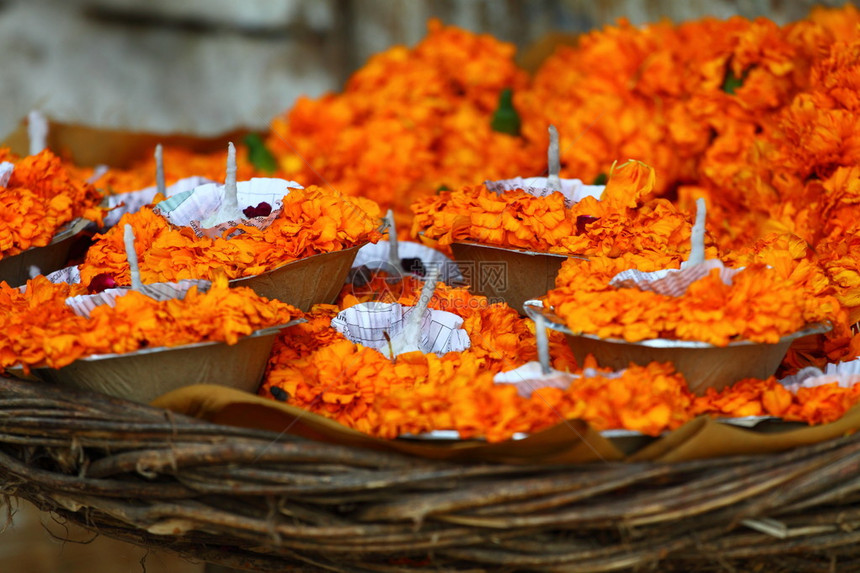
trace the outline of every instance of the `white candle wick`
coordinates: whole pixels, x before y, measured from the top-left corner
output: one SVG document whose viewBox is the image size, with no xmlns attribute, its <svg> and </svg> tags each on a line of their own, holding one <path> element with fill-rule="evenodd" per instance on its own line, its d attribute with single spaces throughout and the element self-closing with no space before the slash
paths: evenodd
<svg viewBox="0 0 860 573">
<path fill-rule="evenodd" d="M 534 318 L 535 328 L 536 342 L 538 357 L 541 367 L 542 374 L 547 375 L 551 373 L 552 369 L 551 370 L 549 344 L 545 319 L 542 314 L 536 314 Z"/>
<path fill-rule="evenodd" d="M 554 125 L 549 125 L 548 166 L 548 173 L 546 189 L 547 194 L 554 192 L 561 192 L 562 189 L 560 177 L 560 151 L 558 131 Z"/>
<path fill-rule="evenodd" d="M 236 152 L 234 145 L 231 141 L 228 146 L 224 196 L 225 206 L 224 211 L 231 213 L 238 212 L 237 182 L 236 179 L 237 175 Z"/>
<path fill-rule="evenodd" d="M 28 115 L 29 155 L 35 155 L 47 148 L 48 124 L 46 117 L 39 111 L 33 110 Z"/>
<path fill-rule="evenodd" d="M 705 261 L 705 245 L 704 241 L 706 217 L 706 206 L 704 198 L 698 198 L 696 201 L 696 216 L 695 223 L 691 231 L 691 249 L 688 261 L 688 265 L 700 264 Z"/>
<path fill-rule="evenodd" d="M 132 290 L 141 291 L 143 286 L 140 276 L 140 271 L 135 246 L 135 237 L 133 229 L 131 225 L 127 223 L 124 226 L 124 243 L 127 257 L 130 269 L 131 286 Z"/>
<path fill-rule="evenodd" d="M 439 267 L 434 267 L 427 276 L 417 303 L 415 309 L 410 317 L 415 323 L 419 324 L 427 310 L 430 301 L 435 293 L 436 288 L 439 278 Z"/>
<path fill-rule="evenodd" d="M 428 276 L 423 287 L 416 304 L 404 322 L 403 328 L 390 339 L 391 352 L 396 356 L 407 352 L 420 351 L 421 327 L 423 318 L 427 312 L 429 303 L 435 292 L 439 274 L 438 268 L 434 268 Z"/>
<path fill-rule="evenodd" d="M 398 271 L 402 270 L 401 267 L 399 253 L 399 244 L 398 242 L 396 225 L 394 217 L 393 210 L 389 209 L 386 215 L 387 223 L 388 221 L 389 245 L 389 264 L 393 266 Z"/>
<path fill-rule="evenodd" d="M 157 192 L 163 196 L 166 196 L 166 189 L 163 156 L 163 149 L 161 144 L 157 144 L 154 153 L 156 165 L 156 180 Z"/>
</svg>

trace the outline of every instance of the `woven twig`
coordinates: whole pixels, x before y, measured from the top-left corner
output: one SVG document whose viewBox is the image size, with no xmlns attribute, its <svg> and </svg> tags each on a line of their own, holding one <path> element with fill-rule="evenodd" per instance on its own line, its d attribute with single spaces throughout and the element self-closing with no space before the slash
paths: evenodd
<svg viewBox="0 0 860 573">
<path fill-rule="evenodd" d="M 860 437 L 848 437 L 773 455 L 736 457 L 669 464 L 641 463 L 599 463 L 576 466 L 524 466 L 443 462 L 311 441 L 288 435 L 222 426 L 95 394 L 0 378 L 0 493 L 23 498 L 92 530 L 119 539 L 233 567 L 257 571 L 554 571 L 747 571 L 860 571 Z"/>
</svg>

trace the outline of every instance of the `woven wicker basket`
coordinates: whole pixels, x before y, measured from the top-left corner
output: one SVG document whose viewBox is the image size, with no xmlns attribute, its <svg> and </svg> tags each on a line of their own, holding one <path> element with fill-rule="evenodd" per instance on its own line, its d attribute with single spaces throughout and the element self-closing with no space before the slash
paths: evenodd
<svg viewBox="0 0 860 573">
<path fill-rule="evenodd" d="M 294 436 L 222 426 L 99 395 L 9 379 L 0 379 L 0 481 L 5 497 L 19 497 L 101 534 L 231 567 L 256 571 L 761 571 L 770 573 L 804 571 L 842 572 L 860 571 L 860 436 L 852 436 L 782 453 L 670 464 L 599 463 L 575 466 L 520 466 L 440 462 L 309 441 Z"/>
</svg>

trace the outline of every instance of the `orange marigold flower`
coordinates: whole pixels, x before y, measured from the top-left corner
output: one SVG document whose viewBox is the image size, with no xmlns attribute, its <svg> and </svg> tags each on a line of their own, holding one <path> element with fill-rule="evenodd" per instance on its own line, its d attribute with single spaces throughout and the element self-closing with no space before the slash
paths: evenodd
<svg viewBox="0 0 860 573">
<path fill-rule="evenodd" d="M 146 283 L 174 281 L 191 278 L 211 278 L 222 271 L 230 279 L 259 274 L 290 262 L 316 254 L 337 251 L 380 238 L 378 206 L 367 199 L 345 197 L 338 193 L 315 187 L 294 189 L 284 199 L 282 211 L 270 226 L 262 230 L 252 226 L 240 225 L 241 234 L 230 238 L 197 237 L 191 228 L 174 226 L 147 207 L 136 213 L 124 215 L 116 226 L 96 238 L 80 268 L 82 289 L 97 275 L 109 272 L 120 285 L 128 285 L 130 281 L 122 230 L 126 223 L 134 228 L 142 281 Z"/>
<path fill-rule="evenodd" d="M 157 301 L 134 290 L 117 298 L 115 306 L 104 305 L 96 307 L 87 318 L 76 314 L 64 302 L 70 294 L 70 286 L 64 283 L 54 284 L 40 276 L 28 282 L 24 290 L 13 289 L 0 282 L 0 306 L 5 310 L 0 315 L 0 367 L 6 368 L 13 365 L 62 367 L 81 357 L 92 354 L 125 353 L 149 347 L 173 346 L 204 341 L 222 341 L 233 345 L 242 337 L 262 328 L 281 325 L 301 316 L 302 312 L 287 304 L 262 298 L 247 288 L 230 289 L 223 277 L 217 279 L 205 294 L 192 286 L 183 299 Z"/>
<path fill-rule="evenodd" d="M 93 186 L 78 177 L 64 165 L 61 159 L 47 149 L 35 155 L 17 159 L 7 150 L 2 150 L 2 160 L 13 162 L 14 169 L 6 186 L 0 186 L 0 258 L 16 255 L 30 248 L 46 246 L 64 225 L 80 217 L 100 223 L 104 211 L 98 206 L 102 198 Z"/>
<path fill-rule="evenodd" d="M 589 196 L 567 208 L 561 192 L 538 198 L 521 190 L 502 193 L 491 192 L 485 187 L 467 187 L 457 192 L 445 191 L 433 196 L 420 199 L 412 205 L 415 216 L 412 232 L 426 241 L 437 241 L 441 248 L 459 240 L 476 241 L 485 244 L 563 254 L 620 256 L 624 253 L 647 253 L 657 257 L 680 257 L 689 250 L 690 227 L 687 216 L 664 199 L 646 200 L 654 188 L 655 175 L 652 169 L 636 160 L 613 167 L 601 201 Z M 588 224 L 580 224 L 581 218 L 587 218 Z"/>
<path fill-rule="evenodd" d="M 860 384 L 849 388 L 840 387 L 836 382 L 808 388 L 803 386 L 794 395 L 772 377 L 766 380 L 745 379 L 720 391 L 708 389 L 705 396 L 696 397 L 692 410 L 695 415 L 705 414 L 722 417 L 773 416 L 789 421 L 805 422 L 812 425 L 827 423 L 837 420 L 850 408 L 860 402 Z"/>
<path fill-rule="evenodd" d="M 704 341 L 721 347 L 739 339 L 773 344 L 781 337 L 801 329 L 807 323 L 835 320 L 840 310 L 838 303 L 831 298 L 810 299 L 801 287 L 780 277 L 777 272 L 760 264 L 750 266 L 735 275 L 731 285 L 724 285 L 717 270 L 691 284 L 684 294 L 677 297 L 631 288 L 616 288 L 604 277 L 588 279 L 590 261 L 574 263 L 585 275 L 560 274 L 557 288 L 547 294 L 546 301 L 574 332 L 594 334 L 603 338 L 620 338 L 632 342 L 653 338 Z"/>
</svg>

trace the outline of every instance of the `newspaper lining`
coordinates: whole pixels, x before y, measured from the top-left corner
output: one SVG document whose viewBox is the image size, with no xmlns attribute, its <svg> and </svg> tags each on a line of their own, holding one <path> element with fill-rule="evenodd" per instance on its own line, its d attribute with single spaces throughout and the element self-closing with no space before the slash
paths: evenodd
<svg viewBox="0 0 860 573">
<path fill-rule="evenodd" d="M 384 355 L 389 356 L 389 340 L 404 328 L 405 320 L 415 307 L 408 307 L 395 303 L 368 302 L 356 305 L 340 312 L 331 322 L 331 326 L 353 342 L 378 350 Z M 459 352 L 470 348 L 470 340 L 467 333 L 462 327 L 463 319 L 455 314 L 449 312 L 429 309 L 422 320 L 419 350 L 424 353 L 434 353 L 440 355 L 450 352 Z"/>
<path fill-rule="evenodd" d="M 549 194 L 547 177 L 533 177 L 527 178 L 517 177 L 512 179 L 489 181 L 485 181 L 486 188 L 492 192 L 501 193 L 508 191 L 520 190 L 537 197 L 543 197 Z M 565 204 L 568 208 L 587 197 L 592 197 L 599 201 L 606 186 L 600 185 L 587 185 L 577 179 L 561 179 L 561 192 L 565 199 Z"/>
<path fill-rule="evenodd" d="M 634 288 L 674 297 L 682 296 L 691 284 L 705 277 L 714 269 L 719 269 L 722 282 L 727 285 L 731 285 L 735 275 L 743 270 L 743 268 L 734 269 L 725 267 L 719 259 L 712 259 L 696 265 L 692 265 L 679 269 L 663 269 L 652 272 L 644 272 L 634 269 L 630 269 L 620 272 L 611 279 L 610 285 L 620 288 Z"/>
<path fill-rule="evenodd" d="M 124 214 L 137 212 L 143 207 L 152 203 L 158 191 L 156 186 L 151 186 L 140 190 L 112 195 L 107 198 L 108 206 L 113 209 L 107 213 L 104 219 L 104 227 L 110 227 L 116 225 Z M 191 190 L 202 185 L 215 182 L 207 178 L 200 176 L 192 176 L 177 181 L 165 189 L 165 196 L 169 198 Z"/>
<path fill-rule="evenodd" d="M 201 223 L 213 214 L 218 212 L 224 199 L 225 186 L 217 183 L 208 183 L 176 195 L 156 205 L 156 211 L 166 218 L 172 224 L 191 228 L 198 237 L 207 236 L 211 238 L 221 237 L 227 231 L 241 225 L 247 225 L 262 229 L 268 228 L 280 212 L 284 197 L 288 195 L 291 189 L 299 189 L 303 187 L 296 182 L 273 178 L 252 178 L 250 181 L 237 182 L 237 197 L 240 210 L 250 207 L 255 207 L 264 202 L 273 207 L 269 216 L 227 221 L 212 227 L 203 227 Z"/>
<path fill-rule="evenodd" d="M 132 291 L 129 287 L 110 288 L 98 293 L 68 297 L 65 302 L 77 315 L 89 318 L 91 313 L 96 307 L 106 305 L 113 307 L 119 297 L 126 295 Z M 177 299 L 182 300 L 190 289 L 196 286 L 200 291 L 205 292 L 210 288 L 212 282 L 205 280 L 184 279 L 175 283 L 154 283 L 143 285 L 139 292 L 158 301 Z"/>
</svg>

